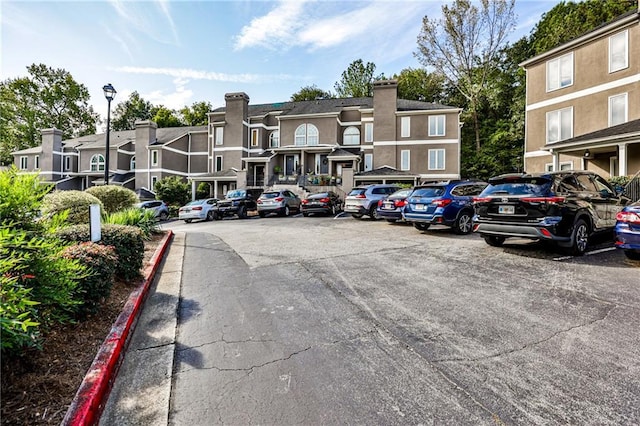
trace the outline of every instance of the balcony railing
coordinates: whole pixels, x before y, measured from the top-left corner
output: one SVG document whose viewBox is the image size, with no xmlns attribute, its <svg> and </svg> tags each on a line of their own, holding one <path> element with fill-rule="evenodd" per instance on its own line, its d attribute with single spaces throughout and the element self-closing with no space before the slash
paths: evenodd
<svg viewBox="0 0 640 426">
<path fill-rule="evenodd" d="M 325 175 L 274 175 L 269 180 L 269 185 L 280 184 L 298 185 L 302 187 L 319 186 L 334 186 L 341 183 L 341 176 Z"/>
</svg>

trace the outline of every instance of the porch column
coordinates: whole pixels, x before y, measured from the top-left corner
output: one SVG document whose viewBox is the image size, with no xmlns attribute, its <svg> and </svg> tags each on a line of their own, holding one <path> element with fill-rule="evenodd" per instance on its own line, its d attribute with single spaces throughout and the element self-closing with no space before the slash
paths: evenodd
<svg viewBox="0 0 640 426">
<path fill-rule="evenodd" d="M 626 176 L 627 174 L 627 153 L 626 149 L 627 145 L 626 143 L 622 143 L 618 144 L 618 150 L 619 176 Z"/>
<path fill-rule="evenodd" d="M 559 153 L 556 152 L 552 150 L 551 153 L 552 155 L 553 171 L 557 171 L 560 169 L 559 164 Z"/>
<path fill-rule="evenodd" d="M 191 180 L 192 199 L 193 200 L 197 199 L 196 198 L 196 184 L 195 180 Z"/>
<path fill-rule="evenodd" d="M 214 193 L 213 197 L 216 198 L 218 198 L 218 181 L 216 180 L 213 181 L 214 187 Z"/>
</svg>

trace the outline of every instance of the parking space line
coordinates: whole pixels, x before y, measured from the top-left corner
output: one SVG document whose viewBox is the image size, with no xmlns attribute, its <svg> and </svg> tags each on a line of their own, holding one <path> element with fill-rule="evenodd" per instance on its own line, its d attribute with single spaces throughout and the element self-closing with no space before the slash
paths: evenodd
<svg viewBox="0 0 640 426">
<path fill-rule="evenodd" d="M 591 251 L 584 253 L 584 256 L 587 256 L 601 253 L 611 251 L 616 249 L 616 247 L 609 247 L 605 248 Z M 570 256 L 565 256 L 554 258 L 552 259 L 555 261 L 559 261 L 571 259 L 576 257 L 577 256 L 573 256 L 569 255 Z"/>
</svg>

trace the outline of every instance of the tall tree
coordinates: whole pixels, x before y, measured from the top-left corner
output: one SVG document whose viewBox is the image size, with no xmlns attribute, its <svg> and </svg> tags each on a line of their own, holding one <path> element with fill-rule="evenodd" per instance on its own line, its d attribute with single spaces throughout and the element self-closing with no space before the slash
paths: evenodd
<svg viewBox="0 0 640 426">
<path fill-rule="evenodd" d="M 301 101 L 314 100 L 329 99 L 335 97 L 330 92 L 322 90 L 315 85 L 305 86 L 291 96 L 290 100 L 294 102 Z"/>
<path fill-rule="evenodd" d="M 153 118 L 152 111 L 153 105 L 149 102 L 140 97 L 137 91 L 134 91 L 129 97 L 129 99 L 119 103 L 114 110 L 114 117 L 111 122 L 112 130 L 133 130 L 135 127 L 135 122 L 141 120 L 150 120 Z"/>
<path fill-rule="evenodd" d="M 172 127 L 180 127 L 185 125 L 180 119 L 177 114 L 175 110 L 168 109 L 162 105 L 157 106 L 153 106 L 151 110 L 152 120 L 156 123 L 159 128 Z"/>
<path fill-rule="evenodd" d="M 424 68 L 407 68 L 402 70 L 398 75 L 394 74 L 392 78 L 398 80 L 398 97 L 402 99 L 423 101 L 432 102 L 441 102 L 444 96 L 444 87 L 445 77 L 437 73 L 430 73 Z"/>
<path fill-rule="evenodd" d="M 372 96 L 373 84 L 375 80 L 384 78 L 384 74 L 374 77 L 376 66 L 374 63 L 368 62 L 364 64 L 362 58 L 352 62 L 346 70 L 342 72 L 341 80 L 335 83 L 334 87 L 338 97 L 368 97 Z"/>
<path fill-rule="evenodd" d="M 54 127 L 62 131 L 65 139 L 94 133 L 99 116 L 88 103 L 90 97 L 88 89 L 74 80 L 70 73 L 63 69 L 55 69 L 42 64 L 27 66 L 28 76 L 4 81 L 0 85 L 0 164 L 10 164 L 13 160 L 10 153 L 16 150 L 41 145 L 41 129 Z"/>
<path fill-rule="evenodd" d="M 191 107 L 185 106 L 179 111 L 183 118 L 183 122 L 188 126 L 208 125 L 208 118 L 207 113 L 213 110 L 212 105 L 208 102 L 201 101 L 193 103 Z"/>
<path fill-rule="evenodd" d="M 453 6 L 442 5 L 442 18 L 437 20 L 424 16 L 422 30 L 418 37 L 418 51 L 415 55 L 422 64 L 447 77 L 451 83 L 468 101 L 472 116 L 477 152 L 481 148 L 480 125 L 478 114 L 482 97 L 486 89 L 486 82 L 491 72 L 497 66 L 500 48 L 505 47 L 507 37 L 514 27 L 515 19 L 514 14 L 515 0 L 480 0 L 480 7 L 475 6 L 470 0 L 454 0 Z"/>
</svg>

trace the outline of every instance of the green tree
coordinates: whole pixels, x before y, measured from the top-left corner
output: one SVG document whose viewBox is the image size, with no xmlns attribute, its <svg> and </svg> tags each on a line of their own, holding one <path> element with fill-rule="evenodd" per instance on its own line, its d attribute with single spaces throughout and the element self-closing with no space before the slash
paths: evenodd
<svg viewBox="0 0 640 426">
<path fill-rule="evenodd" d="M 415 55 L 423 65 L 432 67 L 440 74 L 446 76 L 450 82 L 468 101 L 468 105 L 471 111 L 476 144 L 476 151 L 480 151 L 481 146 L 479 110 L 487 85 L 487 79 L 498 63 L 500 50 L 506 46 L 506 38 L 514 26 L 515 21 L 514 12 L 515 0 L 480 0 L 480 9 L 469 0 L 454 0 L 452 6 L 442 5 L 442 19 L 434 21 L 427 16 L 423 17 L 423 25 L 418 38 L 418 51 Z"/>
<path fill-rule="evenodd" d="M 437 73 L 429 73 L 425 68 L 407 68 L 402 70 L 399 74 L 394 74 L 392 78 L 398 80 L 398 97 L 402 99 L 423 101 L 440 103 L 444 97 L 444 87 L 445 77 Z"/>
<path fill-rule="evenodd" d="M 157 125 L 159 128 L 172 127 L 179 127 L 184 126 L 184 124 L 177 115 L 176 111 L 168 109 L 162 105 L 156 107 L 152 107 L 151 111 L 152 119 Z"/>
<path fill-rule="evenodd" d="M 334 98 L 333 94 L 327 91 L 327 92 L 320 89 L 315 85 L 305 86 L 291 96 L 291 101 L 295 102 L 300 101 L 317 100 Z"/>
<path fill-rule="evenodd" d="M 141 120 L 150 120 L 153 118 L 152 111 L 153 105 L 149 102 L 140 97 L 138 92 L 134 91 L 127 100 L 119 103 L 114 110 L 114 117 L 111 121 L 112 130 L 118 131 L 121 130 L 133 130 L 135 127 L 135 122 Z"/>
<path fill-rule="evenodd" d="M 177 176 L 171 176 L 158 180 L 153 188 L 156 194 L 156 198 L 162 200 L 168 204 L 173 205 L 181 206 L 187 203 L 190 199 L 191 192 L 190 185 L 183 179 Z"/>
<path fill-rule="evenodd" d="M 193 103 L 191 107 L 185 106 L 179 111 L 182 116 L 182 120 L 187 126 L 191 126 L 208 125 L 208 118 L 207 113 L 213 110 L 212 105 L 208 102 L 201 101 Z"/>
<path fill-rule="evenodd" d="M 75 81 L 70 73 L 63 69 L 55 69 L 42 64 L 33 64 L 27 67 L 28 76 L 5 80 L 0 85 L 0 164 L 9 164 L 13 162 L 12 151 L 41 145 L 41 129 L 54 127 L 62 131 L 64 139 L 95 133 L 99 116 L 88 103 L 90 98 L 88 89 Z"/>
<path fill-rule="evenodd" d="M 334 86 L 337 96 L 341 98 L 350 97 L 368 97 L 372 96 L 373 90 L 373 81 L 384 78 L 382 74 L 377 77 L 374 77 L 376 66 L 372 61 L 364 64 L 362 58 L 352 62 L 346 70 L 342 74 L 340 81 L 336 82 Z"/>
</svg>

